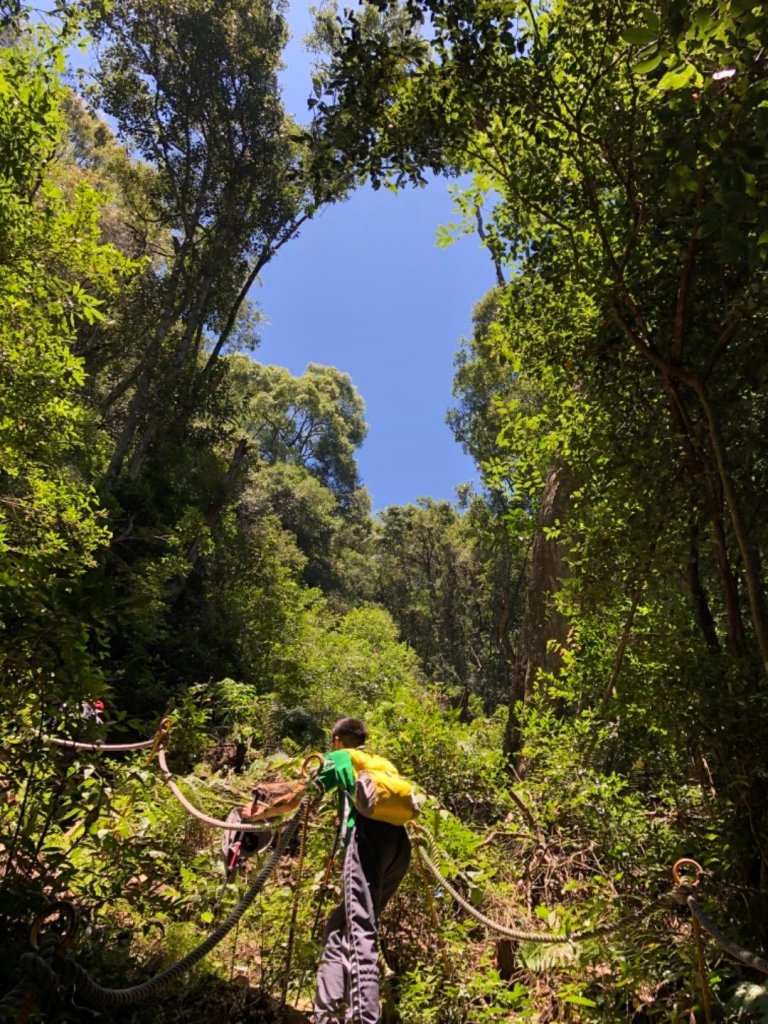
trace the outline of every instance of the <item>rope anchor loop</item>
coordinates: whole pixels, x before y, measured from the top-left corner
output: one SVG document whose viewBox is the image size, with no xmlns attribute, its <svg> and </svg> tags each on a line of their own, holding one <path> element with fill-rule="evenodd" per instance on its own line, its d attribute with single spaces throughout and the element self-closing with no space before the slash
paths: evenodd
<svg viewBox="0 0 768 1024">
<path fill-rule="evenodd" d="M 157 755 L 160 748 L 164 745 L 165 741 L 170 733 L 174 720 L 170 717 L 164 717 L 160 722 L 157 730 L 153 739 L 152 746 L 147 756 L 147 763 L 151 764 L 154 759 Z"/>
<path fill-rule="evenodd" d="M 696 860 L 686 857 L 681 857 L 673 864 L 672 871 L 673 878 L 675 885 L 686 885 L 696 886 L 704 873 L 704 869 Z M 681 875 L 681 868 L 691 869 L 691 872 L 686 871 L 685 875 Z"/>
<path fill-rule="evenodd" d="M 324 760 L 322 755 L 316 752 L 308 755 L 304 760 L 301 767 L 301 774 L 303 778 L 308 779 L 313 778 L 321 768 Z M 317 762 L 317 768 L 313 771 L 310 766 L 315 762 Z"/>
<path fill-rule="evenodd" d="M 691 918 L 696 966 L 703 1010 L 706 1024 L 713 1024 L 712 995 L 708 980 L 702 933 L 702 923 L 699 918 L 701 912 L 696 899 L 689 893 L 698 885 L 700 878 L 704 873 L 703 867 L 694 858 L 682 857 L 674 863 L 672 869 L 673 880 L 676 886 L 683 890 L 686 895 L 686 902 L 691 912 Z M 680 869 L 686 869 L 684 874 Z"/>
<path fill-rule="evenodd" d="M 80 924 L 80 911 L 74 904 L 68 901 L 56 901 L 36 917 L 30 929 L 29 940 L 32 949 L 36 951 L 40 949 L 41 940 L 52 934 L 59 936 L 57 946 L 58 951 L 66 950 L 72 946 Z M 43 930 L 54 916 L 59 927 L 53 931 Z"/>
</svg>

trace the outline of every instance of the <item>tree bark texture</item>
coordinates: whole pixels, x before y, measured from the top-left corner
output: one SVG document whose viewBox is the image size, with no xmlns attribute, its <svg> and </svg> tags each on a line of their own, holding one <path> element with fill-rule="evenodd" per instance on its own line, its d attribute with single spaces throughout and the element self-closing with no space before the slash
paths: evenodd
<svg viewBox="0 0 768 1024">
<path fill-rule="evenodd" d="M 509 715 L 504 740 L 504 751 L 511 760 L 516 759 L 521 747 L 521 731 L 520 712 L 533 694 L 538 674 L 556 672 L 561 664 L 561 657 L 556 648 L 567 640 L 568 620 L 556 607 L 555 599 L 566 571 L 563 547 L 560 538 L 547 538 L 546 531 L 564 521 L 569 507 L 572 487 L 567 467 L 557 463 L 549 472 L 542 497 L 531 554 L 522 621 L 519 634 L 517 654 L 512 671 Z"/>
</svg>

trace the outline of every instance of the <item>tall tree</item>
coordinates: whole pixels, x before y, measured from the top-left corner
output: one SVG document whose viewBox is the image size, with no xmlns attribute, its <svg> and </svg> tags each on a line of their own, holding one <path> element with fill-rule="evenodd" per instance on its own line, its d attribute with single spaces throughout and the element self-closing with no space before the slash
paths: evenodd
<svg viewBox="0 0 768 1024">
<path fill-rule="evenodd" d="M 46 32 L 28 29 L 0 53 L 0 83 L 4 99 L 0 111 L 0 287 L 5 301 L 0 326 L 0 625 L 3 675 L 11 684 L 2 690 L 9 709 L 17 710 L 21 695 L 40 684 L 39 700 L 54 702 L 86 685 L 86 677 L 94 671 L 89 648 L 89 615 L 81 619 L 72 596 L 73 585 L 92 565 L 109 536 L 94 487 L 100 471 L 104 440 L 79 393 L 85 379 L 82 361 L 72 350 L 78 327 L 103 321 L 105 301 L 115 296 L 138 267 L 100 239 L 99 216 L 102 205 L 95 191 L 82 182 L 71 194 L 56 181 L 50 168 L 66 132 L 61 110 L 64 92 L 58 76 L 63 50 Z"/>
<path fill-rule="evenodd" d="M 326 177 L 316 194 L 308 183 L 309 149 L 282 110 L 277 77 L 287 32 L 280 6 L 266 0 L 232 0 L 214 7 L 200 0 L 182 7 L 157 0 L 117 1 L 94 19 L 93 30 L 99 44 L 98 101 L 116 125 L 120 139 L 156 170 L 144 216 L 167 230 L 168 247 L 154 267 L 144 295 L 145 312 L 129 342 L 134 365 L 115 386 L 105 403 L 105 412 L 114 411 L 115 444 L 108 473 L 115 479 L 123 470 L 135 480 L 164 428 L 185 426 L 215 381 L 218 358 L 232 341 L 247 294 L 266 264 L 322 203 L 339 195 L 339 188 Z M 125 395 L 126 406 L 116 404 Z"/>
<path fill-rule="evenodd" d="M 113 614 L 112 658 L 117 678 L 129 663 L 146 682 L 166 658 L 168 639 L 188 584 L 199 592 L 212 546 L 240 543 L 235 531 L 222 525 L 247 484 L 252 461 L 296 460 L 334 489 L 348 516 L 361 505 L 353 452 L 365 433 L 360 402 L 347 378 L 326 370 L 309 371 L 304 395 L 282 395 L 285 433 L 269 455 L 265 424 L 243 417 L 232 391 L 231 352 L 257 346 L 259 314 L 246 296 L 263 268 L 322 203 L 341 198 L 350 182 L 348 173 L 313 174 L 313 141 L 284 115 L 277 76 L 287 32 L 280 4 L 261 0 L 232 0 L 214 7 L 203 1 L 180 5 L 143 0 L 104 4 L 86 3 L 97 53 L 96 84 L 86 97 L 109 115 L 116 137 L 71 97 L 68 103 L 69 147 L 60 154 L 70 179 L 95 181 L 110 199 L 109 216 L 102 217 L 102 230 L 125 250 L 145 255 L 143 274 L 111 306 L 107 321 L 78 332 L 77 348 L 90 372 L 85 388 L 113 442 L 99 487 L 109 507 L 114 537 L 102 570 L 101 594 L 121 609 Z M 289 439 L 290 418 L 303 408 L 309 433 Z"/>
<path fill-rule="evenodd" d="M 282 367 L 262 365 L 254 361 L 240 358 L 232 363 L 232 371 L 240 379 L 236 386 L 243 389 L 244 404 L 241 420 L 243 429 L 252 439 L 261 459 L 267 464 L 287 463 L 303 467 L 333 493 L 341 508 L 354 505 L 353 498 L 359 487 L 356 453 L 366 437 L 367 427 L 364 418 L 364 404 L 350 377 L 336 368 L 310 363 L 303 375 L 295 377 Z"/>
<path fill-rule="evenodd" d="M 567 393 L 541 365 L 534 374 L 525 369 L 520 347 L 506 342 L 515 329 L 507 313 L 512 303 L 499 286 L 487 294 L 474 310 L 474 337 L 464 342 L 457 357 L 454 390 L 459 405 L 450 411 L 448 420 L 458 440 L 479 466 L 491 497 L 489 507 L 501 527 L 506 527 L 510 547 L 528 551 L 523 588 L 516 584 L 513 592 L 501 592 L 500 616 L 516 624 L 513 650 L 508 629 L 499 629 L 508 653 L 508 691 L 509 713 L 504 746 L 509 757 L 518 758 L 522 741 L 521 724 L 525 707 L 533 697 L 537 676 L 556 674 L 561 664 L 558 652 L 567 639 L 568 621 L 556 601 L 567 572 L 562 524 L 567 520 L 572 487 L 571 472 L 562 456 L 563 439 L 558 427 L 557 400 L 567 400 Z M 531 324 L 530 311 L 521 295 L 523 329 Z"/>
<path fill-rule="evenodd" d="M 485 224 L 515 274 L 505 293 L 497 350 L 506 354 L 515 373 L 535 374 L 546 368 L 547 384 L 558 383 L 545 418 L 556 446 L 577 475 L 572 486 L 583 507 L 574 536 L 589 525 L 587 503 L 619 518 L 633 544 L 621 585 L 628 593 L 659 572 L 658 512 L 666 513 L 662 536 L 677 545 L 707 651 L 719 635 L 744 668 L 744 686 L 763 688 L 768 644 L 761 558 L 762 517 L 747 514 L 758 506 L 766 466 L 765 451 L 747 425 L 765 418 L 764 396 L 750 383 L 765 373 L 760 347 L 765 308 L 766 200 L 756 183 L 765 174 L 763 101 L 766 85 L 762 44 L 764 14 L 741 5 L 671 5 L 660 12 L 641 4 L 605 4 L 598 20 L 582 5 L 406 3 L 415 19 L 428 18 L 433 53 L 390 79 L 389 90 L 360 88 L 374 49 L 397 41 L 369 40 L 348 20 L 318 116 L 329 129 L 375 111 L 377 129 L 360 139 L 359 161 L 374 180 L 423 177 L 424 168 L 476 170 L 495 208 Z M 509 445 L 537 428 L 512 404 L 500 433 Z M 628 429 L 646 454 L 631 474 L 623 445 L 590 449 L 587 441 L 615 444 Z M 755 656 L 764 667 L 758 682 L 747 667 Z M 644 478 L 653 451 L 657 454 L 655 470 Z M 611 488 L 611 475 L 623 479 L 621 490 Z"/>
</svg>

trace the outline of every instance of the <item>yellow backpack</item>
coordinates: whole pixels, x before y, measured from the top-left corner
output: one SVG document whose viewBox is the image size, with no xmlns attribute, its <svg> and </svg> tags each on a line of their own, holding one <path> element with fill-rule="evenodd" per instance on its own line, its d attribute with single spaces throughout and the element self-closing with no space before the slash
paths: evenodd
<svg viewBox="0 0 768 1024">
<path fill-rule="evenodd" d="M 356 778 L 353 803 L 360 814 L 373 819 L 395 825 L 402 825 L 418 816 L 425 799 L 424 795 L 417 792 L 413 783 L 401 776 L 393 764 L 385 758 L 365 751 L 359 748 L 348 748 Z"/>
</svg>

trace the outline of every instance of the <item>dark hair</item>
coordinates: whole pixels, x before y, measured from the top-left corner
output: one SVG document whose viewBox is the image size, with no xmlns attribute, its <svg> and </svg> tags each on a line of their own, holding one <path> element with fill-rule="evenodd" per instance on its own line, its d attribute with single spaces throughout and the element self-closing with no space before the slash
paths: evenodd
<svg viewBox="0 0 768 1024">
<path fill-rule="evenodd" d="M 339 737 L 344 747 L 358 747 L 364 744 L 368 737 L 368 731 L 363 721 L 357 718 L 345 717 L 337 721 L 332 728 L 331 733 L 332 740 Z"/>
</svg>

